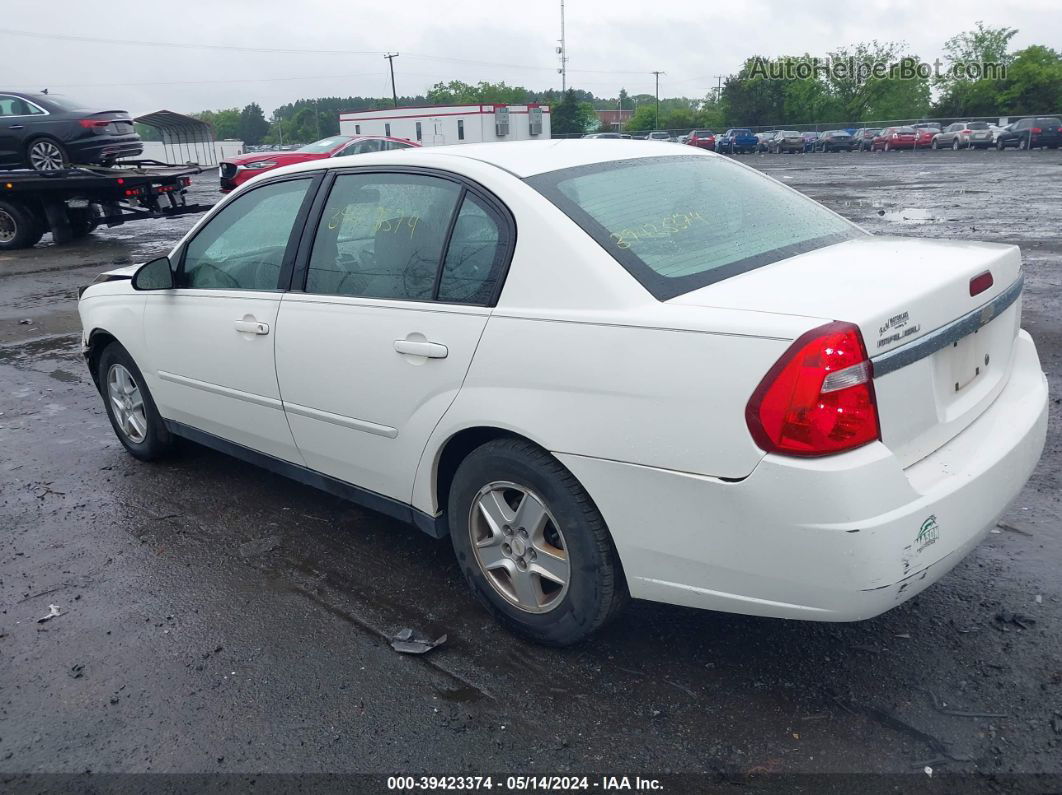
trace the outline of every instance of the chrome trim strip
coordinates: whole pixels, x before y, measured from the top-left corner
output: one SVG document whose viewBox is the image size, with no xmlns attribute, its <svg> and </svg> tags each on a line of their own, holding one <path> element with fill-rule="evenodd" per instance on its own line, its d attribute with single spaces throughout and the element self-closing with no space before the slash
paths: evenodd
<svg viewBox="0 0 1062 795">
<path fill-rule="evenodd" d="M 222 386 L 163 371 L 158 371 L 158 376 L 161 380 L 201 390 L 210 393 L 239 400 L 268 408 L 283 410 L 283 405 L 280 400 Z"/>
<path fill-rule="evenodd" d="M 285 402 L 284 407 L 289 413 L 355 430 L 389 438 L 396 438 L 399 431 L 395 428 L 328 412 L 321 410 Z"/>
<path fill-rule="evenodd" d="M 1024 283 L 1023 272 L 1005 291 L 984 305 L 916 340 L 871 359 L 874 377 L 880 377 L 924 358 L 944 348 L 977 331 L 1001 314 L 1021 296 Z"/>
</svg>

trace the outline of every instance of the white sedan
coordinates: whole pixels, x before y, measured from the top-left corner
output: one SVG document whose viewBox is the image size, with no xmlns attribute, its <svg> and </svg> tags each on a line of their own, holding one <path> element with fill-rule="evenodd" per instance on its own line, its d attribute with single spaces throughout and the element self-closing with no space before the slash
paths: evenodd
<svg viewBox="0 0 1062 795">
<path fill-rule="evenodd" d="M 763 616 L 830 621 L 865 619 L 896 606 L 943 576 L 980 542 L 1029 477 L 1043 449 L 1047 419 L 1047 388 L 1032 338 L 1020 328 L 1023 277 L 1019 250 L 1013 246 L 876 237 L 775 180 L 713 153 L 651 142 L 592 140 L 465 145 L 306 163 L 263 174 L 222 201 L 164 258 L 101 275 L 80 297 L 84 352 L 120 442 L 137 458 L 154 459 L 183 436 L 404 520 L 437 537 L 449 536 L 469 586 L 498 620 L 526 636 L 554 646 L 578 642 L 615 615 L 628 597 Z"/>
</svg>

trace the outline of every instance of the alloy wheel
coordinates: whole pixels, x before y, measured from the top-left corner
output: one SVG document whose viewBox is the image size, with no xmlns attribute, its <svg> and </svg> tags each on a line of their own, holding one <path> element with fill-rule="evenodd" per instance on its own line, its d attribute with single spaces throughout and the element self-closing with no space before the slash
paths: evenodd
<svg viewBox="0 0 1062 795">
<path fill-rule="evenodd" d="M 485 485 L 473 499 L 469 517 L 469 530 L 476 561 L 481 571 L 497 593 L 520 610 L 531 613 L 547 613 L 560 605 L 566 595 L 571 576 L 571 569 L 563 533 L 544 500 L 526 487 L 508 481 L 497 481 Z"/>
<path fill-rule="evenodd" d="M 49 171 L 60 170 L 65 166 L 62 152 L 58 145 L 48 140 L 41 140 L 34 143 L 29 149 L 29 158 L 31 166 L 38 171 Z"/>
<path fill-rule="evenodd" d="M 137 444 L 143 443 L 147 435 L 148 426 L 143 396 L 137 383 L 129 371 L 122 364 L 113 364 L 108 371 L 107 382 L 108 395 L 118 427 L 130 442 Z"/>
<path fill-rule="evenodd" d="M 17 233 L 17 224 L 14 217 L 5 210 L 0 209 L 0 243 L 9 243 L 14 239 Z"/>
</svg>

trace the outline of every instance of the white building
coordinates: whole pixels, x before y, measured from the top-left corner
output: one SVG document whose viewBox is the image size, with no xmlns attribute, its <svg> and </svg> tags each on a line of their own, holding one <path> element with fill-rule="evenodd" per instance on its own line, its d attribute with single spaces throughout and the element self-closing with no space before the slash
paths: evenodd
<svg viewBox="0 0 1062 795">
<path fill-rule="evenodd" d="M 524 105 L 485 104 L 394 108 L 390 109 L 340 113 L 340 133 L 344 135 L 367 135 L 403 138 L 428 146 L 468 143 L 546 139 L 551 138 L 550 111 L 548 106 L 532 103 Z"/>
</svg>

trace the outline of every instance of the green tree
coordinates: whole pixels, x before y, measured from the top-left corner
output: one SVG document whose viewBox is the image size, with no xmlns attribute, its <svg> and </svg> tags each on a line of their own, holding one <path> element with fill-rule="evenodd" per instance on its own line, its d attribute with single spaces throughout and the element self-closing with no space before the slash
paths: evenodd
<svg viewBox="0 0 1062 795">
<path fill-rule="evenodd" d="M 232 139 L 238 140 L 240 136 L 240 121 L 241 113 L 238 107 L 215 111 L 203 111 L 192 116 L 211 125 L 217 140 Z"/>
<path fill-rule="evenodd" d="M 978 20 L 975 29 L 954 36 L 945 43 L 945 72 L 935 80 L 941 94 L 936 107 L 939 114 L 951 116 L 996 114 L 1000 111 L 1001 93 L 1005 90 L 1002 77 L 995 75 L 972 77 L 963 67 L 973 64 L 981 66 L 989 64 L 1009 65 L 1014 57 L 1008 51 L 1011 40 L 1018 31 L 1008 27 L 987 27 Z"/>
<path fill-rule="evenodd" d="M 579 101 L 575 89 L 569 88 L 564 94 L 562 100 L 551 108 L 551 130 L 553 134 L 561 135 L 582 134 L 587 132 L 592 126 L 596 125 L 596 114 L 591 103 Z"/>
<path fill-rule="evenodd" d="M 1040 45 L 1033 45 L 1016 53 L 1008 68 L 1007 78 L 1000 82 L 999 100 L 999 112 L 1010 114 L 1056 113 L 1062 106 L 1062 53 Z"/>
<path fill-rule="evenodd" d="M 260 106 L 256 103 L 252 102 L 241 111 L 239 125 L 239 138 L 247 144 L 256 145 L 260 144 L 269 130 L 269 125 Z"/>
</svg>

